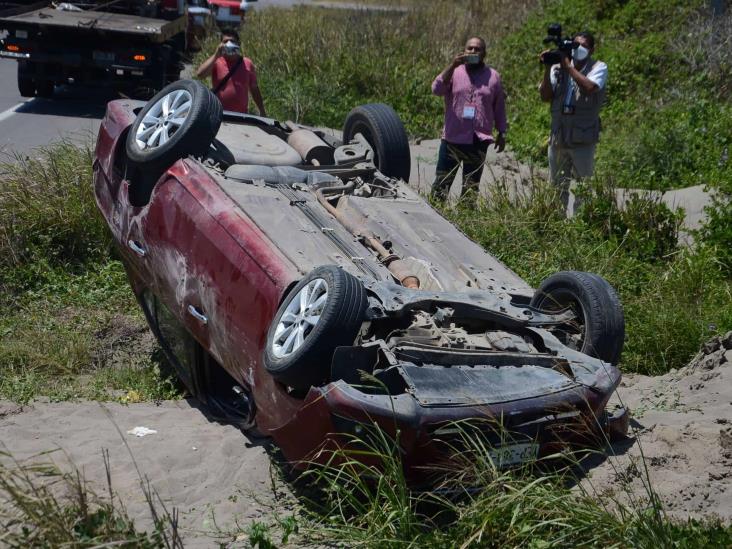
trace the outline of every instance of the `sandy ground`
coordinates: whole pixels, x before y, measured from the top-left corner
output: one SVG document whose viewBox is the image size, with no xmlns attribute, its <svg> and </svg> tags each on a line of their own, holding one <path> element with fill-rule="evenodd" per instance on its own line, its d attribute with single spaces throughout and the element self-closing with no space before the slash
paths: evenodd
<svg viewBox="0 0 732 549">
<path fill-rule="evenodd" d="M 584 483 L 589 490 L 625 501 L 631 496 L 642 499 L 647 495 L 644 485 L 648 479 L 665 506 L 669 515 L 677 518 L 696 517 L 718 517 L 732 524 L 732 349 L 732 331 L 726 337 L 714 340 L 685 368 L 657 377 L 626 375 L 617 394 L 633 412 L 635 437 L 614 447 L 618 455 L 591 469 Z"/>
<path fill-rule="evenodd" d="M 138 524 L 144 528 L 149 517 L 132 454 L 142 474 L 148 477 L 169 508 L 178 508 L 186 546 L 205 547 L 234 540 L 246 541 L 245 528 L 254 520 L 268 521 L 274 510 L 286 514 L 292 503 L 292 497 L 271 469 L 272 459 L 260 442 L 250 440 L 234 427 L 210 422 L 194 402 L 185 400 L 158 404 L 38 403 L 23 407 L 0 401 L 0 440 L 17 459 L 28 459 L 44 451 L 58 450 L 50 456 L 67 471 L 74 463 L 100 494 L 106 488 L 102 449 L 110 450 L 113 486 Z M 584 486 L 601 497 L 610 495 L 622 501 L 645 498 L 646 467 L 652 484 L 672 517 L 719 517 L 728 523 L 732 522 L 732 333 L 725 339 L 713 340 L 687 368 L 658 377 L 626 375 L 618 395 L 633 411 L 635 436 L 614 447 L 616 456 L 589 464 Z M 126 433 L 139 425 L 158 431 L 141 438 Z"/>
<path fill-rule="evenodd" d="M 39 459 L 51 459 L 64 470 L 70 470 L 72 463 L 79 468 L 97 493 L 106 494 L 106 475 L 102 455 L 103 448 L 109 450 L 114 488 L 139 526 L 147 527 L 149 514 L 133 459 L 169 508 L 176 507 L 180 514 L 180 525 L 187 547 L 211 547 L 217 539 L 225 542 L 234 539 L 253 520 L 271 518 L 273 506 L 285 511 L 287 495 L 279 483 L 272 487 L 271 460 L 264 447 L 256 441 L 251 441 L 235 427 L 208 421 L 203 412 L 195 407 L 195 401 L 181 400 L 157 404 L 147 403 L 125 405 L 112 403 L 36 403 L 23 407 L 0 401 L 0 442 L 20 461 L 50 450 L 58 451 Z M 158 431 L 140 438 L 126 433 L 139 425 Z"/>
</svg>

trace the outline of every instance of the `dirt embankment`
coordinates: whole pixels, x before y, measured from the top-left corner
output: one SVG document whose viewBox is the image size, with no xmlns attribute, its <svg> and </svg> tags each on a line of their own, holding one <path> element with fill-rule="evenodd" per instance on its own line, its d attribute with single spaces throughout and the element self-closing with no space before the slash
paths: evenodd
<svg viewBox="0 0 732 549">
<path fill-rule="evenodd" d="M 677 518 L 717 516 L 732 524 L 732 331 L 706 343 L 703 348 L 685 368 L 657 377 L 626 375 L 617 394 L 633 412 L 635 437 L 624 444 L 616 445 L 617 456 L 610 458 L 591 471 L 584 485 L 601 495 L 613 495 L 627 501 L 629 494 L 638 498 L 646 497 L 646 468 L 653 488 L 661 499 L 670 515 Z"/>
</svg>

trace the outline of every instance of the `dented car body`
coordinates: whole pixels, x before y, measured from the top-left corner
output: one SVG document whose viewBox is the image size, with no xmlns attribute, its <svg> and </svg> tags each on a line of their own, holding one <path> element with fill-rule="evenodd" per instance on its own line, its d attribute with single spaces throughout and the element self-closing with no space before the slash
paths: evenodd
<svg viewBox="0 0 732 549">
<path fill-rule="evenodd" d="M 287 459 L 300 467 L 319 456 L 318 451 L 347 444 L 348 437 L 375 423 L 389 433 L 396 434 L 410 478 L 422 480 L 424 467 L 447 457 L 453 421 L 488 419 L 513 434 L 506 465 L 549 451 L 576 434 L 578 424 L 597 435 L 609 426 L 619 432 L 627 427 L 627 415 L 608 416 L 605 405 L 621 379 L 615 358 L 589 356 L 581 341 L 593 329 L 580 303 L 559 302 L 556 307 L 538 306 L 537 293 L 516 274 L 459 231 L 404 182 L 381 172 L 405 170 L 404 159 L 385 158 L 395 146 L 385 150 L 379 142 L 381 108 L 361 110 L 363 126 L 346 142 L 299 125 L 226 112 L 208 154 L 184 157 L 149 171 L 129 159 L 130 132 L 146 138 L 140 102 L 111 101 L 99 132 L 94 167 L 94 183 L 98 206 L 109 225 L 135 292 L 157 337 L 190 391 L 215 410 L 232 413 L 243 427 L 271 437 Z M 608 337 L 622 338 L 621 326 L 610 327 Z M 587 274 L 586 283 L 598 287 L 599 276 Z M 496 446 L 508 444 L 492 432 Z M 620 307 L 613 293 L 607 303 Z"/>
</svg>

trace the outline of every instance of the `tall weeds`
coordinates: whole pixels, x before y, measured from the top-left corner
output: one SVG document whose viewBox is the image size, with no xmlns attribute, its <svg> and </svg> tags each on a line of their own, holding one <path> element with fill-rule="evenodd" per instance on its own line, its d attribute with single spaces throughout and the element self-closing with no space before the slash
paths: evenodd
<svg viewBox="0 0 732 549">
<path fill-rule="evenodd" d="M 0 543 L 5 547 L 20 549 L 54 547 L 117 547 L 151 549 L 164 548 L 170 549 L 183 547 L 177 531 L 177 517 L 155 503 L 155 495 L 148 486 L 144 494 L 149 503 L 153 528 L 150 533 L 138 531 L 114 492 L 108 453 L 103 454 L 107 475 L 107 494 L 101 497 L 91 489 L 78 468 L 65 474 L 47 460 L 19 463 L 6 452 L 0 452 Z"/>
<path fill-rule="evenodd" d="M 51 146 L 34 150 L 28 155 L 17 153 L 0 163 L 0 272 L 41 260 L 50 264 L 77 265 L 108 258 L 109 242 L 108 231 L 97 211 L 94 201 L 92 181 L 92 149 L 77 146 L 69 142 L 62 141 Z"/>
<path fill-rule="evenodd" d="M 613 499 L 599 500 L 584 491 L 571 489 L 577 458 L 565 453 L 561 466 L 555 462 L 531 461 L 516 469 L 501 469 L 495 460 L 491 444 L 474 429 L 456 423 L 452 429 L 459 433 L 460 448 L 452 458 L 458 467 L 439 470 L 444 479 L 433 492 L 414 492 L 407 488 L 398 440 L 393 439 L 375 427 L 369 428 L 369 436 L 355 437 L 348 446 L 361 448 L 356 452 L 346 449 L 334 450 L 327 465 L 317 467 L 309 473 L 309 480 L 322 488 L 325 503 L 306 513 L 311 525 L 305 532 L 310 541 L 325 544 L 342 544 L 349 547 L 490 548 L 549 547 L 633 547 L 653 549 L 657 547 L 706 547 L 710 543 L 724 546 L 732 542 L 732 530 L 717 523 L 673 522 L 665 516 L 662 506 L 648 484 L 645 497 L 632 499 L 629 505 Z M 363 465 L 363 456 L 380 466 Z M 536 474 L 538 467 L 543 471 L 541 476 Z"/>
</svg>

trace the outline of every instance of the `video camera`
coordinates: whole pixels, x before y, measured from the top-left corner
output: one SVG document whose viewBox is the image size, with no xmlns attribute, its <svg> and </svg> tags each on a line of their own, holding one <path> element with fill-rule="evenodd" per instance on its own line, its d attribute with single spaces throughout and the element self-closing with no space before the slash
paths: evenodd
<svg viewBox="0 0 732 549">
<path fill-rule="evenodd" d="M 577 48 L 579 44 L 574 42 L 572 38 L 566 37 L 562 38 L 562 26 L 558 23 L 552 23 L 547 29 L 547 35 L 542 42 L 545 44 L 552 43 L 556 45 L 556 49 L 551 50 L 543 55 L 541 59 L 542 63 L 550 66 L 561 62 L 562 54 L 571 56 L 573 50 Z"/>
</svg>

